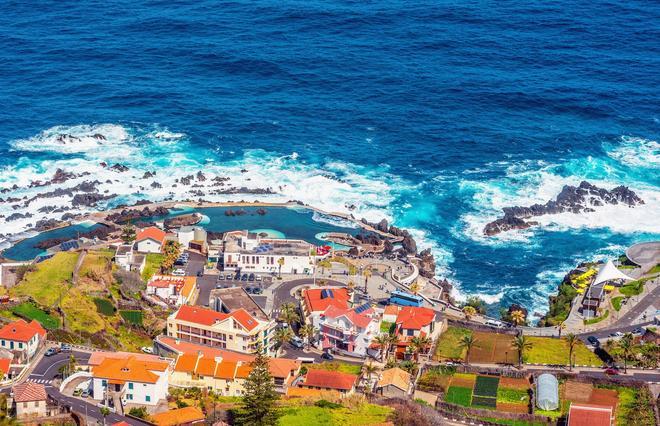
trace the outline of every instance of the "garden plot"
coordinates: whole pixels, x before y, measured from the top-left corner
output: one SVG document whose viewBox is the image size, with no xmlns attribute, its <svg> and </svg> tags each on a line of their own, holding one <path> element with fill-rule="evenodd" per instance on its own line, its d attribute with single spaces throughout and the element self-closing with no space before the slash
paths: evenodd
<svg viewBox="0 0 660 426">
<path fill-rule="evenodd" d="M 498 393 L 499 377 L 481 376 L 477 376 L 473 391 L 472 406 L 480 406 L 493 409 L 496 408 L 497 397 Z"/>
</svg>

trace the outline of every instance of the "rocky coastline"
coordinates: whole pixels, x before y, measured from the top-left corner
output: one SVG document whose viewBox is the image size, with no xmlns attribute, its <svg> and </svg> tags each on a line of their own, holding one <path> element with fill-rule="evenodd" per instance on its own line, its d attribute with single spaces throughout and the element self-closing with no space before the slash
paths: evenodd
<svg viewBox="0 0 660 426">
<path fill-rule="evenodd" d="M 538 225 L 538 222 L 528 219 L 541 216 L 568 212 L 576 214 L 581 214 L 594 212 L 595 208 L 606 205 L 614 205 L 623 204 L 632 208 L 645 203 L 634 191 L 625 186 L 620 186 L 609 190 L 598 187 L 586 181 L 582 181 L 577 187 L 566 185 L 554 200 L 550 200 L 544 204 L 536 204 L 529 206 L 517 206 L 503 208 L 504 216 L 487 224 L 483 231 L 486 236 L 491 236 L 512 230 L 523 230 Z"/>
</svg>

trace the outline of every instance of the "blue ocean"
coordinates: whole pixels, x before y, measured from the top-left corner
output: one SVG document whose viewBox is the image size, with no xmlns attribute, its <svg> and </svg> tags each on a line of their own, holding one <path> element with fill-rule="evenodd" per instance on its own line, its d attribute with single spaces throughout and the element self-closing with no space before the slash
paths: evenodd
<svg viewBox="0 0 660 426">
<path fill-rule="evenodd" d="M 99 203 L 98 209 L 139 200 L 200 199 L 177 179 L 198 173 L 231 178 L 237 187 L 270 188 L 270 194 L 206 195 L 206 200 L 302 201 L 321 208 L 376 220 L 383 218 L 412 231 L 421 248 L 432 247 L 437 261 L 437 274 L 455 283 L 457 297 L 480 295 L 494 311 L 515 301 L 541 314 L 565 272 L 579 262 L 619 255 L 628 244 L 660 238 L 660 3 L 643 1 L 343 1 L 219 1 L 169 2 L 112 1 L 2 2 L 0 21 L 0 157 L 0 233 L 5 242 L 29 228 L 38 218 L 59 217 L 51 207 L 72 204 L 70 195 L 36 199 L 25 206 L 20 202 L 42 192 L 71 187 L 85 179 L 98 179 L 100 192 L 117 196 Z M 647 202 L 638 208 L 605 207 L 587 215 L 564 214 L 542 217 L 539 228 L 485 237 L 482 226 L 499 216 L 503 206 L 532 204 L 554 198 L 564 185 L 578 185 L 583 179 L 606 188 L 627 184 Z M 57 169 L 86 176 L 42 188 L 32 183 L 51 179 Z M 126 165 L 130 170 L 121 174 L 100 163 Z M 141 178 L 146 171 L 154 172 L 161 187 Z M 13 213 L 33 215 L 8 221 Z"/>
</svg>

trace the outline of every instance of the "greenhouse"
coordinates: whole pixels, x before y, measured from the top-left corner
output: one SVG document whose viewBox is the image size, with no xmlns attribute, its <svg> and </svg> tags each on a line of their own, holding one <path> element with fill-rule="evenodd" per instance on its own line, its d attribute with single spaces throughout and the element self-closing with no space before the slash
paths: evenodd
<svg viewBox="0 0 660 426">
<path fill-rule="evenodd" d="M 545 373 L 538 376 L 537 383 L 537 388 L 536 403 L 539 408 L 543 410 L 556 410 L 559 406 L 558 382 L 555 376 Z"/>
</svg>

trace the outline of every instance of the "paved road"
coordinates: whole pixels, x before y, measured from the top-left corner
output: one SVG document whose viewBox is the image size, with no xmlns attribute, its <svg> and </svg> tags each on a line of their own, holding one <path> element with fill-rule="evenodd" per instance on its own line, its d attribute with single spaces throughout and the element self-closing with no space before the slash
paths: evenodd
<svg viewBox="0 0 660 426">
<path fill-rule="evenodd" d="M 28 376 L 27 381 L 37 382 L 45 385 L 48 395 L 55 400 L 61 405 L 66 406 L 70 406 L 71 410 L 82 416 L 86 416 L 99 424 L 103 424 L 103 418 L 100 409 L 92 399 L 84 400 L 80 398 L 71 397 L 63 395 L 58 388 L 53 386 L 52 382 L 59 374 L 59 368 L 67 363 L 72 353 L 61 353 L 50 357 L 43 357 L 35 367 L 32 373 Z M 120 415 L 112 413 L 106 417 L 106 423 L 111 424 L 122 421 L 124 421 L 132 425 L 145 425 L 146 423 Z M 73 354 L 79 364 L 86 364 L 90 356 L 89 353 L 74 351 Z"/>
<path fill-rule="evenodd" d="M 305 285 L 312 285 L 314 281 L 312 278 L 307 278 L 303 279 L 298 279 L 284 282 L 274 289 L 273 300 L 273 312 L 277 311 L 282 304 L 289 302 L 297 303 L 296 299 L 290 294 L 292 289 L 298 286 Z M 328 286 L 345 286 L 345 284 L 341 282 L 324 278 L 323 278 Z M 317 278 L 317 283 L 320 281 Z"/>
</svg>

